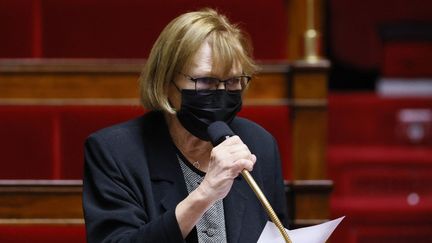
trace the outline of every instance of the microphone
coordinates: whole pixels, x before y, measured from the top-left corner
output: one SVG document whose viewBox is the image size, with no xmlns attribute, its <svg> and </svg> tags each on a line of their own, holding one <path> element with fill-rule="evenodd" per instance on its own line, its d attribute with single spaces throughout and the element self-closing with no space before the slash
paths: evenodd
<svg viewBox="0 0 432 243">
<path fill-rule="evenodd" d="M 227 138 L 235 135 L 234 133 L 225 122 L 220 121 L 216 121 L 209 125 L 207 131 L 213 146 L 217 146 Z"/>
<path fill-rule="evenodd" d="M 256 195 L 272 221 L 276 225 L 283 237 L 286 243 L 292 243 L 285 229 L 265 196 L 255 181 L 250 173 L 244 168 L 241 173 L 243 177 L 247 182 Z M 212 144 L 215 146 L 219 145 L 222 142 L 229 137 L 235 135 L 234 133 L 225 122 L 219 121 L 211 123 L 207 130 L 209 136 Z"/>
</svg>

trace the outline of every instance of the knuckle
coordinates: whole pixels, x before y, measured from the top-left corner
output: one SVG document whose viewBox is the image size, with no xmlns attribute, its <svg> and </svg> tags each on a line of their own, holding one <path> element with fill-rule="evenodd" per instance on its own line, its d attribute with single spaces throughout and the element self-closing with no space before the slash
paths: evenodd
<svg viewBox="0 0 432 243">
<path fill-rule="evenodd" d="M 249 149 L 246 144 L 243 143 L 242 145 L 242 149 L 243 149 L 249 152 Z"/>
<path fill-rule="evenodd" d="M 241 157 L 244 159 L 250 159 L 251 153 L 248 151 L 242 151 L 241 153 Z"/>
<path fill-rule="evenodd" d="M 233 142 L 237 143 L 241 141 L 240 137 L 236 135 L 234 136 L 231 137 L 231 138 Z"/>
</svg>

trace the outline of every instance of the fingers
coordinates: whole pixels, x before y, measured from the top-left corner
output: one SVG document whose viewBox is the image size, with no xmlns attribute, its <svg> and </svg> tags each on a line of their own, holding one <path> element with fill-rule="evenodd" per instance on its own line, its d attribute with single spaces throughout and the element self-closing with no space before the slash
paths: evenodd
<svg viewBox="0 0 432 243">
<path fill-rule="evenodd" d="M 209 166 L 205 177 L 203 183 L 200 184 L 204 191 L 211 192 L 206 194 L 215 200 L 224 198 L 230 190 L 235 178 L 245 169 L 251 172 L 256 161 L 256 156 L 252 154 L 248 148 L 241 140 L 238 136 L 234 136 L 227 139 L 217 146 L 212 149 Z"/>
<path fill-rule="evenodd" d="M 227 139 L 219 145 L 214 148 L 211 155 L 213 161 L 218 161 L 220 164 L 220 166 L 229 167 L 233 166 L 233 170 L 238 174 L 241 170 L 245 169 L 251 171 L 252 171 L 254 165 L 256 161 L 256 156 L 252 154 L 246 145 L 242 141 L 238 136 L 234 136 Z"/>
<path fill-rule="evenodd" d="M 233 167 L 234 167 L 233 170 L 234 172 L 235 170 L 236 176 L 244 169 L 249 170 L 247 171 L 251 171 L 253 170 L 254 162 L 250 160 L 242 159 L 239 160 L 235 161 Z"/>
<path fill-rule="evenodd" d="M 247 156 L 251 154 L 248 148 L 242 141 L 238 136 L 234 136 L 228 138 L 220 144 L 213 149 L 214 153 L 219 155 L 220 156 L 228 156 L 233 155 L 240 156 L 239 158 L 234 158 L 235 160 L 240 159 L 242 155 L 243 156 Z"/>
</svg>

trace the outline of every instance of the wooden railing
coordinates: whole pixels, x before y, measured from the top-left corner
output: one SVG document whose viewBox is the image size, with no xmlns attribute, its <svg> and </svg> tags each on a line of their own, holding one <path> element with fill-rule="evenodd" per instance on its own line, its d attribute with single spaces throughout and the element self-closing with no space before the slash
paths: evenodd
<svg viewBox="0 0 432 243">
<path fill-rule="evenodd" d="M 82 182 L 79 180 L 0 180 L 0 225 L 13 225 L 17 224 L 34 225 L 46 224 L 53 225 L 59 224 L 60 225 L 83 224 L 82 199 Z M 329 215 L 323 208 L 328 206 L 328 195 L 331 191 L 332 185 L 331 181 L 321 180 L 313 181 L 289 181 L 285 182 L 285 190 L 287 198 L 287 206 L 289 217 L 290 228 L 299 227 L 319 223 L 327 219 Z"/>
<path fill-rule="evenodd" d="M 0 180 L 0 224 L 84 224 L 83 218 L 81 198 L 82 190 L 82 182 L 79 180 Z"/>
<path fill-rule="evenodd" d="M 49 99 L 82 101 L 86 99 L 99 100 L 109 100 L 138 102 L 138 79 L 145 60 L 138 59 L 42 59 L 0 59 L 0 101 L 7 102 L 30 100 L 37 102 Z M 286 63 L 260 63 L 260 73 L 252 82 L 246 98 L 254 101 L 281 100 L 286 99 L 288 93 L 287 80 L 290 66 Z"/>
<path fill-rule="evenodd" d="M 329 195 L 333 188 L 333 182 L 330 180 L 294 180 L 285 182 L 285 191 L 286 193 L 288 214 L 290 219 L 289 224 L 290 229 L 318 224 L 324 222 L 329 218 Z"/>
</svg>

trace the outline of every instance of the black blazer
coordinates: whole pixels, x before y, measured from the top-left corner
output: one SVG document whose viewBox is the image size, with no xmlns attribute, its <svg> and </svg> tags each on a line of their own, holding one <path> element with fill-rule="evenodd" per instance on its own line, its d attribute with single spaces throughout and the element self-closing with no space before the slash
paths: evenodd
<svg viewBox="0 0 432 243">
<path fill-rule="evenodd" d="M 107 128 L 90 135 L 85 144 L 85 164 L 83 184 L 83 203 L 88 242 L 197 242 L 196 228 L 183 240 L 174 212 L 177 204 L 187 196 L 187 191 L 180 165 L 176 156 L 176 150 L 170 136 L 162 112 L 150 112 L 143 116 L 127 122 Z M 233 130 L 258 158 L 252 174 L 283 223 L 286 221 L 285 207 L 286 208 L 279 156 L 276 142 L 272 136 L 257 124 L 242 118 L 235 118 L 230 125 Z M 231 190 L 223 201 L 228 242 L 256 242 L 268 218 L 259 201 L 244 179 L 239 176 L 235 181 Z"/>
</svg>

